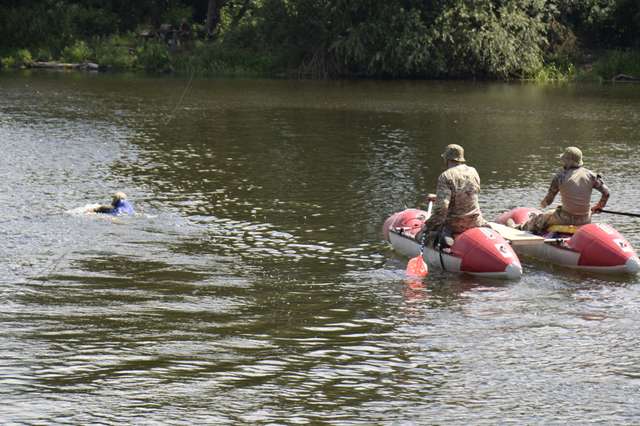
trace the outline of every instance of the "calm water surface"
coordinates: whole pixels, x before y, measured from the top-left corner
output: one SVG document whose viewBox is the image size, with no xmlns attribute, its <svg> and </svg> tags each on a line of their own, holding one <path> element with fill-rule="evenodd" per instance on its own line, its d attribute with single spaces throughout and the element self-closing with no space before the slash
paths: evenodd
<svg viewBox="0 0 640 426">
<path fill-rule="evenodd" d="M 515 205 L 536 205 L 544 194 L 564 145 L 580 145 L 590 168 L 603 173 L 612 191 L 611 209 L 639 212 L 640 86 L 562 86 L 429 82 L 330 82 L 250 80 L 193 80 L 56 73 L 0 74 L 0 199 L 1 273 L 0 302 L 0 420 L 6 424 L 182 424 L 186 423 L 331 424 L 603 423 L 636 425 L 640 420 L 640 279 L 577 273 L 527 260 L 523 279 L 513 282 L 483 280 L 433 271 L 420 287 L 404 278 L 405 259 L 396 256 L 381 239 L 381 224 L 391 212 L 419 203 L 434 188 L 444 144 L 461 143 L 483 179 L 482 208 L 489 219 Z M 127 192 L 142 215 L 114 220 L 71 214 L 68 210 L 107 200 L 115 189 Z M 636 246 L 640 247 L 640 221 L 628 218 L 602 215 Z"/>
</svg>

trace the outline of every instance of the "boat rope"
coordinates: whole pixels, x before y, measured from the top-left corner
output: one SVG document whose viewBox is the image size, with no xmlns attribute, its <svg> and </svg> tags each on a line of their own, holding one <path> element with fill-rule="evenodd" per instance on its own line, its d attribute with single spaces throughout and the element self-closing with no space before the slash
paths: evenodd
<svg viewBox="0 0 640 426">
<path fill-rule="evenodd" d="M 190 77 L 184 89 L 180 98 L 175 106 L 169 115 L 169 117 L 165 125 L 169 125 L 175 116 L 175 113 L 182 103 L 187 92 L 190 88 L 194 78 L 195 72 L 195 68 L 193 68 Z"/>
<path fill-rule="evenodd" d="M 443 246 L 442 242 L 444 230 L 444 225 L 442 225 L 438 233 L 436 239 L 438 246 L 438 248 L 440 263 L 443 271 L 447 271 L 446 270 L 443 258 Z"/>
</svg>

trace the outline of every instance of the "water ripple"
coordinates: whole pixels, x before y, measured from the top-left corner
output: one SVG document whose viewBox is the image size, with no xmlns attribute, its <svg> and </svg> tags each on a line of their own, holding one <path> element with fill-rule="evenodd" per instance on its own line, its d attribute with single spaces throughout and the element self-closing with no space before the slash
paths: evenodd
<svg viewBox="0 0 640 426">
<path fill-rule="evenodd" d="M 603 277 L 526 261 L 524 278 L 516 282 L 499 282 L 433 271 L 423 280 L 408 280 L 404 273 L 406 259 L 396 256 L 382 240 L 380 225 L 391 212 L 420 203 L 436 184 L 442 147 L 451 140 L 462 144 L 483 178 L 482 207 L 488 219 L 515 205 L 537 205 L 557 165 L 559 146 L 581 145 L 590 168 L 603 172 L 612 191 L 611 208 L 634 211 L 638 191 L 629 183 L 638 171 L 636 107 L 640 96 L 634 88 L 587 86 L 580 88 L 438 82 L 196 81 L 182 105 L 175 105 L 187 82 L 178 79 L 112 75 L 2 74 L 0 78 L 0 199 L 5 207 L 0 223 L 3 285 L 0 289 L 0 392 L 5 400 L 2 418 L 12 424 L 173 424 L 196 423 L 351 424 L 585 423 L 632 424 L 640 414 L 636 325 L 640 315 L 637 277 Z M 109 221 L 68 212 L 88 204 L 106 202 L 114 189 L 127 191 L 141 215 Z M 640 227 L 628 218 L 600 216 L 640 247 Z"/>
</svg>

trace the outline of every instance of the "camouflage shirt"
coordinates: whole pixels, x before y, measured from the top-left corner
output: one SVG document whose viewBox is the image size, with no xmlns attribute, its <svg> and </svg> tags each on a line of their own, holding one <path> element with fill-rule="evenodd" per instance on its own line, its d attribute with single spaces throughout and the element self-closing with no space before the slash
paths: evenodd
<svg viewBox="0 0 640 426">
<path fill-rule="evenodd" d="M 436 230 L 444 224 L 454 233 L 460 233 L 471 228 L 482 226 L 486 223 L 482 217 L 478 201 L 478 195 L 480 191 L 480 179 L 476 169 L 465 164 L 459 164 L 446 170 L 438 178 L 436 193 L 437 197 L 432 215 L 425 224 L 425 231 L 431 231 Z"/>
<path fill-rule="evenodd" d="M 602 195 L 600 201 L 601 207 L 604 207 L 609 197 L 609 191 L 600 176 L 583 167 L 574 167 L 564 169 L 557 173 L 552 180 L 550 187 L 546 196 L 542 201 L 541 206 L 546 207 L 552 203 L 557 193 L 560 192 L 563 210 L 574 216 L 582 216 L 590 214 L 590 202 L 592 189 L 598 190 Z"/>
</svg>

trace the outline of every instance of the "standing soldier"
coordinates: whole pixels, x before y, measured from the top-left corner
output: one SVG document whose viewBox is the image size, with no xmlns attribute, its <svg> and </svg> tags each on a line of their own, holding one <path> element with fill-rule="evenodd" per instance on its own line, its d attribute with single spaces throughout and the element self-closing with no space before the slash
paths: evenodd
<svg viewBox="0 0 640 426">
<path fill-rule="evenodd" d="M 476 169 L 465 164 L 464 150 L 459 144 L 449 144 L 442 155 L 447 169 L 438 176 L 436 196 L 429 196 L 431 202 L 435 200 L 435 204 L 432 215 L 425 223 L 418 238 L 432 243 L 440 233 L 442 241 L 446 236 L 450 238 L 469 229 L 486 225 L 485 221 L 482 216 L 478 201 L 478 195 L 480 191 L 480 179 Z"/>
<path fill-rule="evenodd" d="M 561 157 L 563 168 L 553 178 L 547 194 L 540 204 L 542 208 L 549 206 L 553 201 L 557 193 L 560 192 L 562 204 L 555 209 L 532 216 L 527 222 L 522 225 L 522 229 L 539 234 L 543 233 L 550 225 L 583 225 L 591 222 L 591 214 L 601 211 L 605 206 L 609 198 L 609 192 L 600 175 L 595 174 L 583 166 L 581 150 L 576 147 L 567 147 Z M 597 190 L 602 194 L 598 203 L 590 208 L 592 188 Z"/>
</svg>

